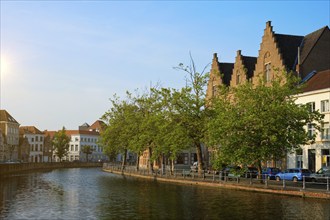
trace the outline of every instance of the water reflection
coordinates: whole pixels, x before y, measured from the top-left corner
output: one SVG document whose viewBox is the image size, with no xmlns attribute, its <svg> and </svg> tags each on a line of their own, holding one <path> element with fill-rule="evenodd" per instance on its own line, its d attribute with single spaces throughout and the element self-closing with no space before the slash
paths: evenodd
<svg viewBox="0 0 330 220">
<path fill-rule="evenodd" d="M 31 173 L 2 178 L 0 185 L 0 219 L 315 219 L 330 219 L 330 205 L 328 201 L 307 199 L 274 195 L 231 190 L 178 185 L 125 177 L 103 172 L 98 168 L 78 169 L 60 169 L 47 172 Z"/>
</svg>

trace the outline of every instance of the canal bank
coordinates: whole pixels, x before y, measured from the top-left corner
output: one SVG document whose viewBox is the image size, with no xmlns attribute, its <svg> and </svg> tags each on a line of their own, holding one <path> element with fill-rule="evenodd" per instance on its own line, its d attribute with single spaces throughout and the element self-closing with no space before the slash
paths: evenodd
<svg viewBox="0 0 330 220">
<path fill-rule="evenodd" d="M 328 191 L 326 192 L 314 190 L 308 190 L 296 189 L 292 187 L 283 188 L 281 187 L 271 186 L 260 183 L 260 184 L 257 183 L 251 184 L 251 182 L 247 182 L 246 184 L 242 182 L 239 184 L 234 181 L 233 182 L 223 181 L 214 181 L 214 177 L 212 181 L 205 181 L 205 178 L 199 179 L 192 179 L 183 175 L 182 177 L 174 176 L 161 175 L 157 175 L 157 173 L 151 175 L 138 172 L 132 172 L 132 170 L 122 171 L 103 166 L 103 171 L 112 173 L 120 175 L 146 179 L 153 181 L 165 182 L 170 183 L 189 185 L 203 186 L 208 187 L 224 188 L 234 190 L 246 191 L 271 194 L 284 195 L 305 198 L 312 198 L 330 200 L 330 194 Z"/>
<path fill-rule="evenodd" d="M 0 176 L 23 172 L 28 171 L 34 171 L 51 169 L 68 168 L 79 168 L 98 167 L 102 167 L 102 163 L 94 163 L 74 162 L 55 162 L 51 163 L 20 163 L 4 164 L 0 164 Z"/>
</svg>

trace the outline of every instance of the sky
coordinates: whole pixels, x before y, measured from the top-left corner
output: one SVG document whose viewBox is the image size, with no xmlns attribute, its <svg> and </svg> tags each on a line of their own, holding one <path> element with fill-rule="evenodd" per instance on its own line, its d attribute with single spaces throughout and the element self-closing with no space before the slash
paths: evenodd
<svg viewBox="0 0 330 220">
<path fill-rule="evenodd" d="M 6 110 L 23 126 L 35 126 L 40 130 L 59 130 L 64 126 L 68 129 L 72 130 L 85 123 L 91 124 L 100 118 L 111 106 L 109 99 L 116 95 L 125 99 L 125 92 L 147 88 L 158 83 L 163 87 L 180 88 L 185 85 L 185 74 L 172 68 L 181 63 L 190 64 L 189 52 L 191 53 L 199 72 L 212 61 L 213 53 L 217 53 L 220 62 L 234 62 L 237 50 L 241 50 L 244 56 L 257 56 L 266 22 L 270 21 L 276 33 L 303 36 L 330 24 L 330 1 L 57 1 L 13 1 L 1 0 L 1 24 L 0 53 L 1 57 L 0 108 Z"/>
</svg>

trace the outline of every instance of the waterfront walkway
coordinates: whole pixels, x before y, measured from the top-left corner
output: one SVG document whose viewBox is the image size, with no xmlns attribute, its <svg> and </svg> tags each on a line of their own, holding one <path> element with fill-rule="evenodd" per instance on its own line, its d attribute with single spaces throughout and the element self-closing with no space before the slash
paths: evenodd
<svg viewBox="0 0 330 220">
<path fill-rule="evenodd" d="M 137 171 L 135 166 L 126 166 L 124 171 L 121 171 L 121 166 L 108 164 L 104 163 L 103 166 L 104 171 L 122 175 L 148 179 L 155 181 L 174 183 L 190 185 L 195 185 L 211 187 L 218 187 L 236 190 L 241 190 L 275 194 L 295 196 L 306 198 L 330 199 L 329 183 L 322 183 L 302 182 L 282 181 L 278 182 L 274 180 L 261 180 L 253 178 L 228 177 L 224 177 L 219 174 L 208 174 L 206 173 L 201 175 L 185 170 L 175 170 L 172 174 L 168 171 L 163 173 L 158 172 L 151 173 L 147 170 L 143 169 Z"/>
</svg>

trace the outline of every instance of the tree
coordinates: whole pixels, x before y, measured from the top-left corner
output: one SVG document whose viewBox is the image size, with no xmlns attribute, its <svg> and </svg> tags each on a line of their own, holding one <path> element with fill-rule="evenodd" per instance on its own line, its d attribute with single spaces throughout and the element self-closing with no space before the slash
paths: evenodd
<svg viewBox="0 0 330 220">
<path fill-rule="evenodd" d="M 262 78 L 256 86 L 249 82 L 235 88 L 221 88 L 217 97 L 212 102 L 212 110 L 215 112 L 214 117 L 209 123 L 209 143 L 217 149 L 218 154 L 215 160 L 215 164 L 221 164 L 256 165 L 260 174 L 261 172 L 261 163 L 270 160 L 283 158 L 287 153 L 297 149 L 302 145 L 314 140 L 315 136 L 309 136 L 304 127 L 308 124 L 312 124 L 318 128 L 317 124 L 321 122 L 322 118 L 321 114 L 317 112 L 310 112 L 307 105 L 295 105 L 295 96 L 300 90 L 301 86 L 297 86 L 297 78 L 293 77 L 290 73 L 283 72 L 282 74 L 278 74 L 278 78 L 267 84 Z"/>
<path fill-rule="evenodd" d="M 140 122 L 139 118 L 138 109 L 133 100 L 131 94 L 127 92 L 127 100 L 121 100 L 116 96 L 112 99 L 110 99 L 112 106 L 101 118 L 106 122 L 106 127 L 102 133 L 101 131 L 101 142 L 105 147 L 105 152 L 109 155 L 115 156 L 120 153 L 124 156 L 122 163 L 122 171 L 125 167 L 126 163 L 126 156 L 129 149 L 137 149 L 132 146 L 132 140 L 136 139 L 136 135 L 138 135 Z"/>
<path fill-rule="evenodd" d="M 88 162 L 88 155 L 92 154 L 94 150 L 92 146 L 88 145 L 86 145 L 82 147 L 82 154 L 83 152 L 86 156 L 86 162 Z"/>
<path fill-rule="evenodd" d="M 203 170 L 204 164 L 204 160 L 202 157 L 202 147 L 207 131 L 207 122 L 209 118 L 209 109 L 205 107 L 207 106 L 207 101 L 205 97 L 205 88 L 208 82 L 209 74 L 205 73 L 206 68 L 210 65 L 206 65 L 201 73 L 197 72 L 193 58 L 190 53 L 190 61 L 191 61 L 189 66 L 185 66 L 181 63 L 175 69 L 183 71 L 188 74 L 186 87 L 181 89 L 181 91 L 176 92 L 173 95 L 173 105 L 179 116 L 178 120 L 181 126 L 183 126 L 186 130 L 191 143 L 195 147 L 197 154 L 198 165 L 198 169 L 199 173 Z"/>
<path fill-rule="evenodd" d="M 52 143 L 54 147 L 55 153 L 56 156 L 59 157 L 61 163 L 63 157 L 68 155 L 69 147 L 70 137 L 66 135 L 66 131 L 64 126 L 61 131 L 60 129 L 58 132 L 56 132 L 53 138 Z"/>
</svg>

